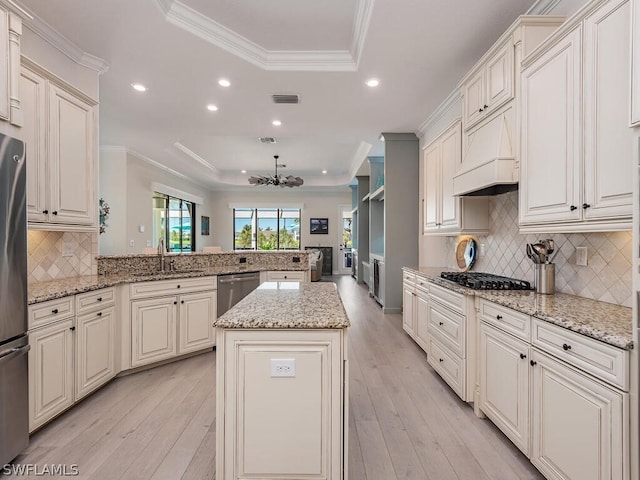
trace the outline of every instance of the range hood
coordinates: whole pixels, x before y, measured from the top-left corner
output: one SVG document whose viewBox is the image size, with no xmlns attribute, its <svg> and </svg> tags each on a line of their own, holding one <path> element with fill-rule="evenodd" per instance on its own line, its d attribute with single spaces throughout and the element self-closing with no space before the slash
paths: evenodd
<svg viewBox="0 0 640 480">
<path fill-rule="evenodd" d="M 513 107 L 510 107 L 468 134 L 466 148 L 460 170 L 453 178 L 453 193 L 457 196 L 468 196 L 495 195 L 518 189 L 519 175 L 513 140 Z"/>
</svg>

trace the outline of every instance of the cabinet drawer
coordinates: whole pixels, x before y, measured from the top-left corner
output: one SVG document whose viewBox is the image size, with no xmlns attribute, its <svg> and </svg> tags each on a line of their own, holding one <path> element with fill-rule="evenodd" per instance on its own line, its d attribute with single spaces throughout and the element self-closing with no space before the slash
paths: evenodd
<svg viewBox="0 0 640 480">
<path fill-rule="evenodd" d="M 435 303 L 430 303 L 428 319 L 429 325 L 429 331 L 461 357 L 465 357 L 465 345 L 464 341 L 465 337 L 465 317 L 455 313 Z"/>
<path fill-rule="evenodd" d="M 179 294 L 212 289 L 216 288 L 216 276 L 210 276 L 208 277 L 200 277 L 164 280 L 150 281 L 134 283 L 130 284 L 130 298 L 134 299 L 158 296 L 158 295 Z"/>
<path fill-rule="evenodd" d="M 76 312 L 78 315 L 94 309 L 109 306 L 115 302 L 115 286 L 94 291 L 76 295 Z"/>
<path fill-rule="evenodd" d="M 617 386 L 625 391 L 629 391 L 629 356 L 627 351 L 623 350 L 549 323 L 534 317 L 533 321 L 532 344 L 544 351 L 551 354 L 564 361 L 609 383 Z"/>
<path fill-rule="evenodd" d="M 74 295 L 36 304 L 29 306 L 28 311 L 28 330 L 66 318 L 74 315 Z"/>
<path fill-rule="evenodd" d="M 429 284 L 426 278 L 419 275 L 416 275 L 415 284 L 417 289 L 421 290 L 425 293 L 429 293 Z"/>
<path fill-rule="evenodd" d="M 464 389 L 465 385 L 465 365 L 464 361 L 436 340 L 431 337 L 428 339 L 429 345 L 429 349 L 428 362 L 434 369 L 459 396 L 464 399 L 465 395 Z"/>
<path fill-rule="evenodd" d="M 416 275 L 412 273 L 405 271 L 403 271 L 403 281 L 404 283 L 408 283 L 415 284 L 416 280 Z"/>
<path fill-rule="evenodd" d="M 269 271 L 267 274 L 267 281 L 294 281 L 305 282 L 305 271 Z"/>
<path fill-rule="evenodd" d="M 481 319 L 490 324 L 513 335 L 526 341 L 530 340 L 530 318 L 528 315 L 512 310 L 508 308 L 483 299 L 480 299 L 480 311 Z"/>
<path fill-rule="evenodd" d="M 433 283 L 429 283 L 428 287 L 431 298 L 441 303 L 451 309 L 462 314 L 464 313 L 464 296 L 461 294 L 447 289 Z"/>
</svg>

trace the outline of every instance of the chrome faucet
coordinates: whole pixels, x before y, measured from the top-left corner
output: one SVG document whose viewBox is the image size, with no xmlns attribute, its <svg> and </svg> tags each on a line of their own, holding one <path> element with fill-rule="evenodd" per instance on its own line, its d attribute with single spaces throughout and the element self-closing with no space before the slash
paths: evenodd
<svg viewBox="0 0 640 480">
<path fill-rule="evenodd" d="M 165 255 L 164 240 L 163 238 L 160 238 L 157 249 L 158 249 L 158 253 L 160 257 L 160 272 L 164 272 L 164 259 Z"/>
</svg>

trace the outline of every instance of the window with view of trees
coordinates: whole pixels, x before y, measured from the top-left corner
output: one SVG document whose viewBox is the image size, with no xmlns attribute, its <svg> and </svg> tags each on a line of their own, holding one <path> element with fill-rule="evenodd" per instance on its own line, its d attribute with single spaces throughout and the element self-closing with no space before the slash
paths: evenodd
<svg viewBox="0 0 640 480">
<path fill-rule="evenodd" d="M 260 208 L 253 209 L 247 208 L 234 208 L 234 250 L 275 250 L 300 249 L 300 209 Z"/>
<path fill-rule="evenodd" d="M 154 246 L 157 245 L 160 239 L 164 239 L 166 250 L 170 252 L 180 252 L 195 251 L 195 204 L 191 202 L 157 192 L 153 193 L 153 230 Z"/>
</svg>

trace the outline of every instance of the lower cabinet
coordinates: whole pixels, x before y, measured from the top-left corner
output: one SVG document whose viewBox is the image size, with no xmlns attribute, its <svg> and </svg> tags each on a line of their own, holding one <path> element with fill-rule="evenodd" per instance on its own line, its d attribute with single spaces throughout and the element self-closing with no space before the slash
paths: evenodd
<svg viewBox="0 0 640 480">
<path fill-rule="evenodd" d="M 628 478 L 628 459 L 624 446 L 628 437 L 626 415 L 628 408 L 628 394 L 620 392 L 534 349 L 532 356 L 532 441 L 531 462 L 550 480 L 615 480 Z"/>
<path fill-rule="evenodd" d="M 267 271 L 266 274 L 266 281 L 277 281 L 302 282 L 309 281 L 308 276 L 308 271 Z"/>
<path fill-rule="evenodd" d="M 415 333 L 414 329 L 416 309 L 416 301 L 415 284 L 404 280 L 403 285 L 403 329 L 410 336 L 415 339 Z M 407 274 L 404 274 L 406 280 Z"/>
<path fill-rule="evenodd" d="M 178 311 L 178 296 L 132 301 L 131 306 L 131 317 L 132 327 L 131 331 L 132 353 L 131 366 L 136 367 L 170 358 L 177 355 L 176 330 Z"/>
<path fill-rule="evenodd" d="M 424 351 L 428 353 L 428 293 L 427 280 L 411 272 L 403 271 L 403 328 L 409 335 Z"/>
</svg>

